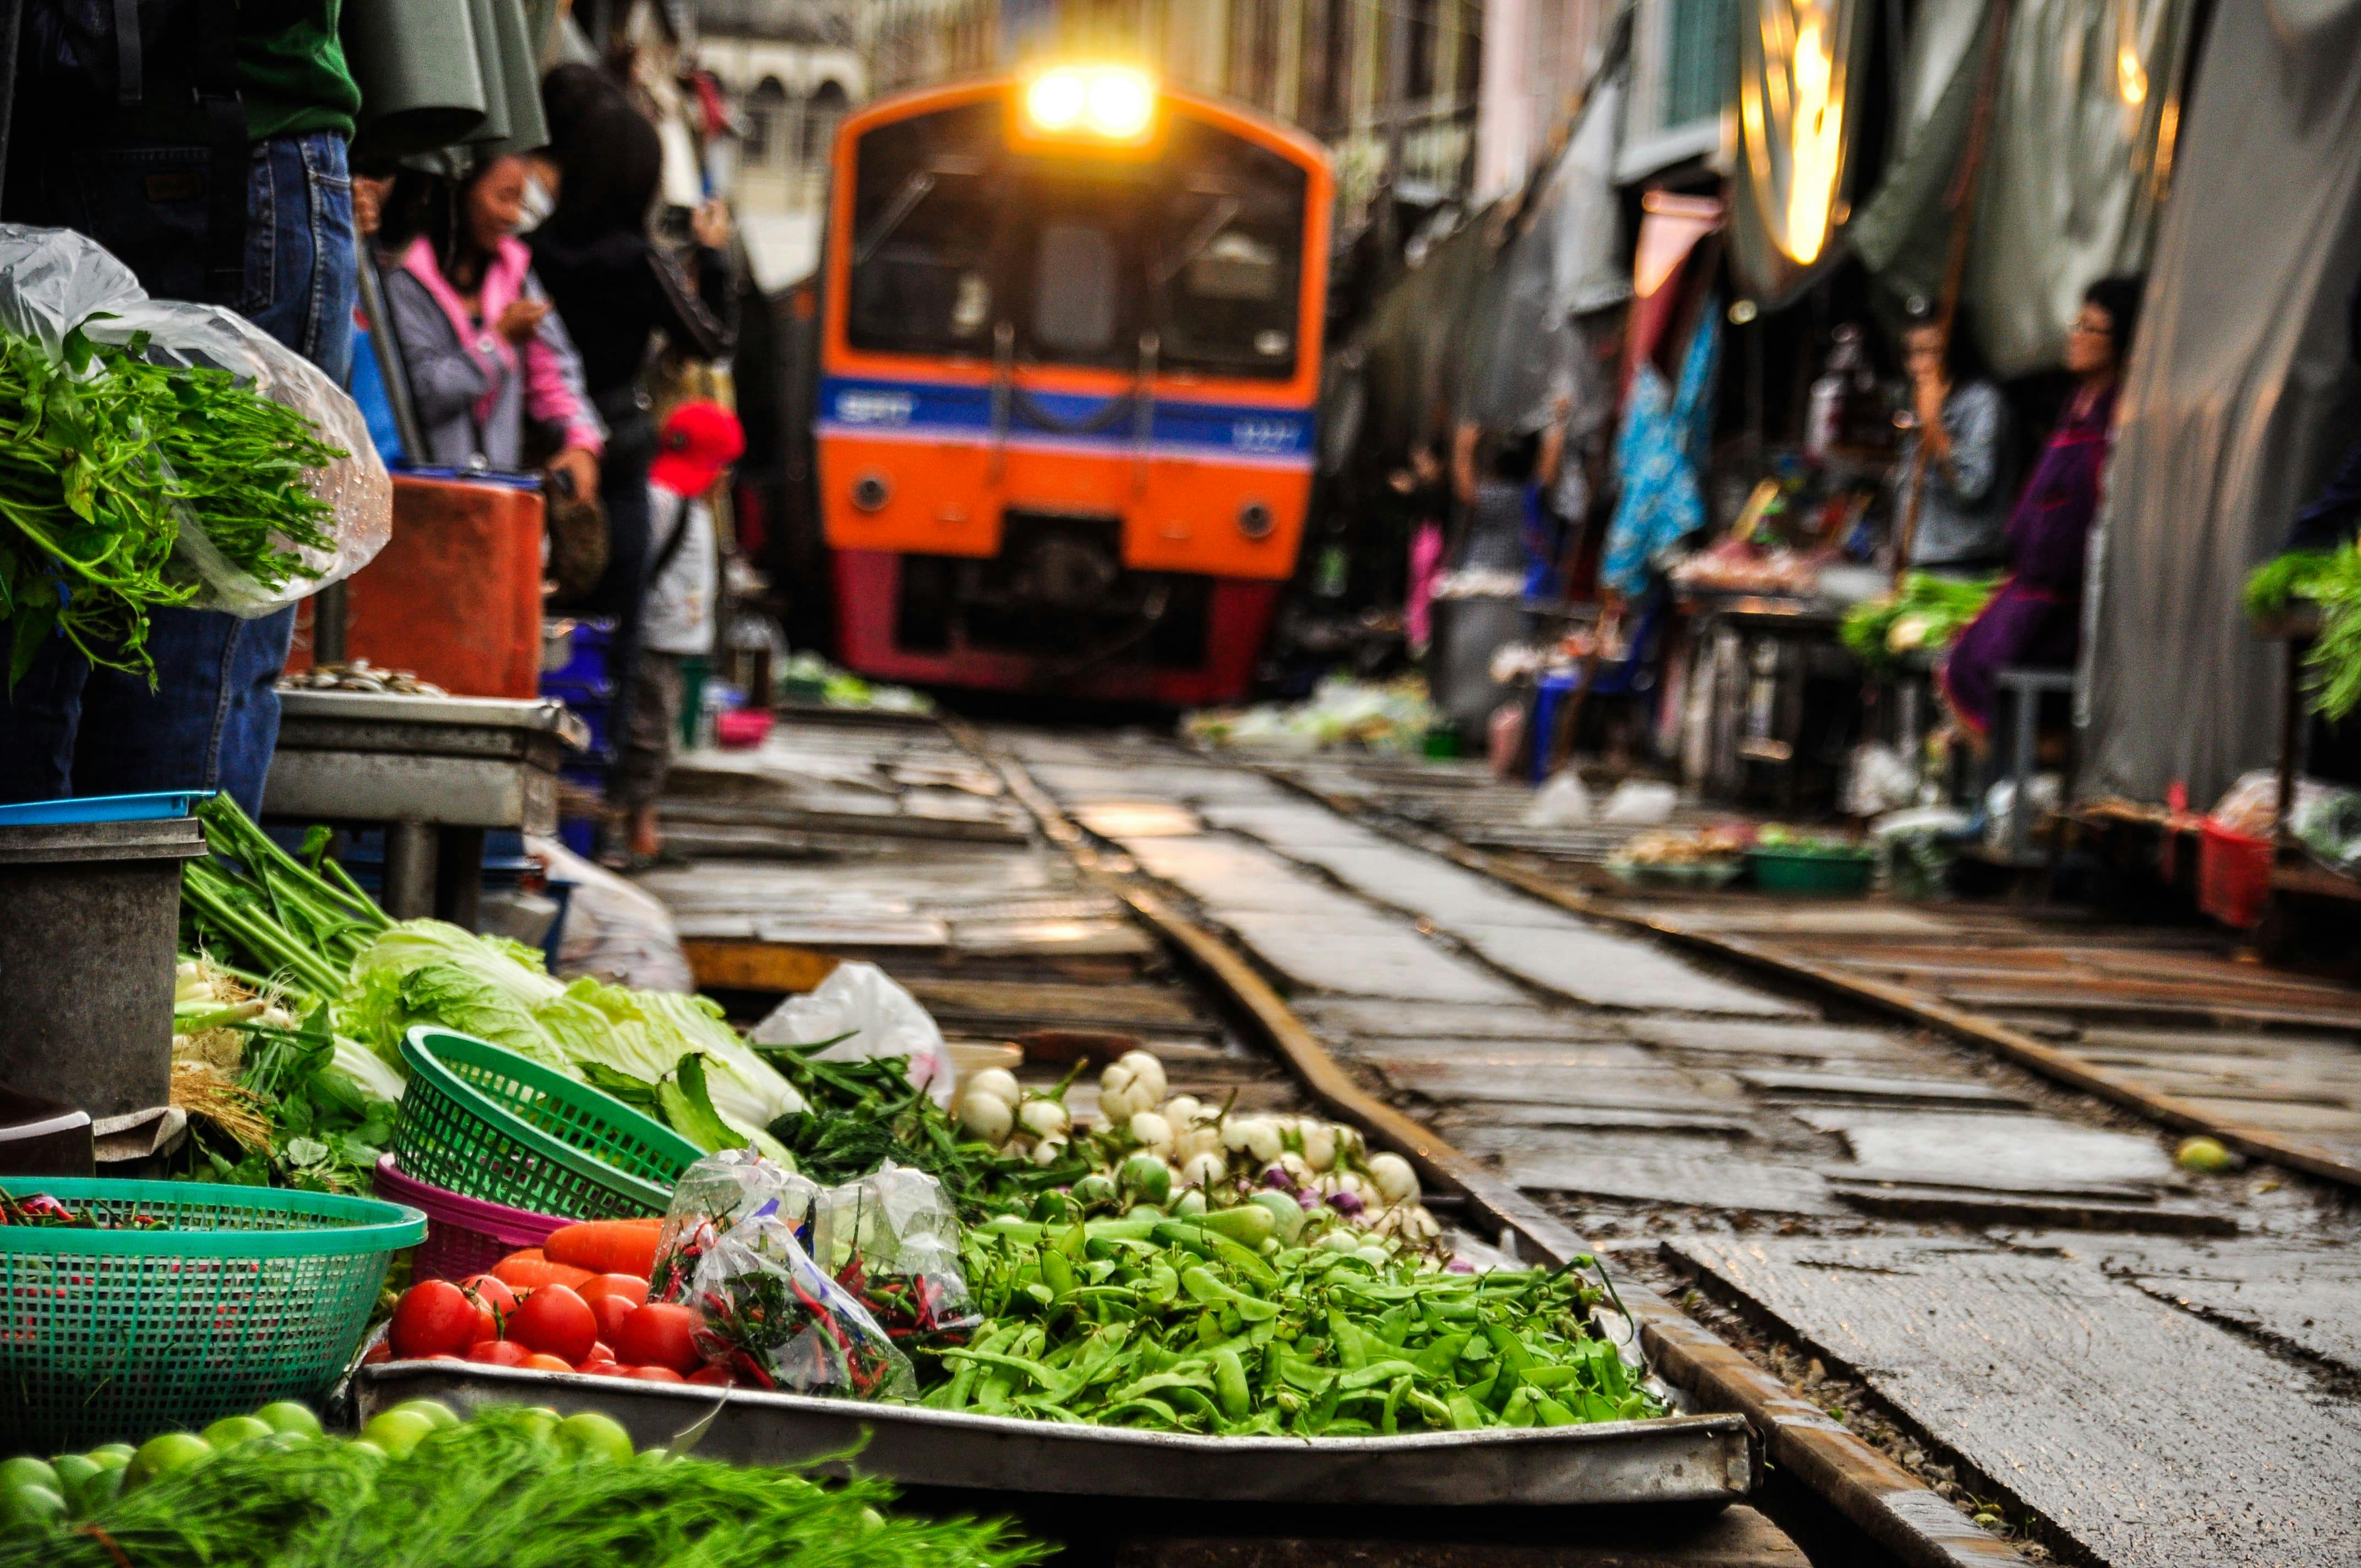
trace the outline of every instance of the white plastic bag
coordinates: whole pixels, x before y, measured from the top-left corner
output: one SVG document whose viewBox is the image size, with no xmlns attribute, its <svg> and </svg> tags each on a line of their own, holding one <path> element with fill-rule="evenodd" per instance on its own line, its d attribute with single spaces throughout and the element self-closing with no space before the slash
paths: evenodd
<svg viewBox="0 0 2361 1568">
<path fill-rule="evenodd" d="M 322 524 L 334 547 L 298 550 L 312 576 L 297 575 L 273 590 L 227 561 L 198 527 L 182 524 L 175 558 L 202 586 L 192 605 L 254 619 L 284 608 L 358 570 L 375 557 L 390 537 L 391 486 L 357 405 L 323 371 L 238 315 L 219 306 L 149 299 L 127 269 L 90 237 L 69 230 L 0 225 L 0 326 L 41 342 L 54 355 L 76 325 L 93 341 L 123 345 L 139 332 L 149 334 L 145 355 L 151 363 L 223 369 L 312 422 L 323 442 L 346 455 L 309 476 L 309 487 L 334 514 Z"/>
<path fill-rule="evenodd" d="M 1553 775 L 1536 794 L 1523 814 L 1524 826 L 1548 828 L 1577 825 L 1589 821 L 1594 812 L 1591 797 L 1573 765 L 1567 765 Z"/>
<path fill-rule="evenodd" d="M 1602 820 L 1612 824 L 1636 826 L 1657 826 L 1670 821 L 1678 802 L 1677 789 L 1671 784 L 1654 780 L 1627 779 L 1617 787 L 1599 814 Z"/>
<path fill-rule="evenodd" d="M 528 837 L 527 851 L 542 861 L 550 882 L 572 884 L 552 972 L 569 980 L 587 976 L 642 990 L 694 994 L 697 984 L 670 910 L 652 894 L 620 876 L 572 853 L 556 839 Z"/>
<path fill-rule="evenodd" d="M 956 1076 L 940 1030 L 920 1003 L 873 963 L 842 962 L 814 992 L 785 1001 L 754 1026 L 748 1038 L 759 1046 L 807 1045 L 847 1036 L 819 1056 L 820 1060 L 850 1060 L 888 1057 L 906 1058 L 910 1082 L 924 1087 L 939 1106 L 950 1106 Z"/>
</svg>

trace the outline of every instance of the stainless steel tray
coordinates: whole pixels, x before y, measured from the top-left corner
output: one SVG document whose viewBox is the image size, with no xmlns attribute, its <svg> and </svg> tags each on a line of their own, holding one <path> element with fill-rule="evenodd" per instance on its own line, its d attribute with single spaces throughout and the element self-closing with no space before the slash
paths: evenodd
<svg viewBox="0 0 2361 1568">
<path fill-rule="evenodd" d="M 1725 1413 L 1594 1425 L 1343 1439 L 1227 1438 L 1047 1422 L 955 1412 L 448 1363 L 420 1362 L 362 1367 L 353 1385 L 362 1419 L 405 1399 L 432 1397 L 464 1410 L 495 1404 L 538 1403 L 566 1412 L 597 1409 L 621 1421 L 640 1445 L 666 1444 L 712 1414 L 695 1453 L 740 1463 L 789 1464 L 859 1453 L 849 1467 L 906 1484 L 1027 1494 L 1232 1501 L 1481 1507 L 1741 1502 L 1751 1493 L 1756 1459 L 1743 1418 Z"/>
</svg>

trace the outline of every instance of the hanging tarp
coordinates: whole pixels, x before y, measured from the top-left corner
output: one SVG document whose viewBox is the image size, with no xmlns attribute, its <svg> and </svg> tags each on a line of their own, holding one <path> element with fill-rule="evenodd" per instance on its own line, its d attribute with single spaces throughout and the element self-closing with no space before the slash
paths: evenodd
<svg viewBox="0 0 2361 1568">
<path fill-rule="evenodd" d="M 2158 208 L 2170 176 L 2195 0 L 1923 0 L 1905 49 L 1894 157 L 1847 235 L 1850 246 L 1894 298 L 1938 298 L 1952 222 L 1951 196 L 1994 33 L 2004 36 L 1985 161 L 1980 173 L 1963 293 L 1981 348 L 2004 376 L 2054 367 L 2085 287 L 2099 277 L 2141 270 L 2147 259 Z"/>
<path fill-rule="evenodd" d="M 1740 9 L 1739 167 L 1735 179 L 1730 258 L 1740 281 L 1761 304 L 1777 308 L 1798 295 L 1839 257 L 1838 233 L 1846 220 L 1860 89 L 1868 52 L 1870 0 L 1742 0 Z"/>
<path fill-rule="evenodd" d="M 2345 310 L 2361 262 L 2361 0 L 2246 0 L 2216 7 L 2208 33 L 2119 418 L 2102 532 L 2094 543 L 2084 657 L 2085 729 L 2081 793 L 2157 801 L 2178 781 L 2202 807 L 2240 773 L 2274 756 L 2282 651 L 2256 638 L 2240 608 L 2240 587 L 2252 566 L 2274 554 L 2293 516 L 2361 426 L 2361 384 L 2346 355 Z"/>
<path fill-rule="evenodd" d="M 1620 304 L 1631 294 L 1630 273 L 1622 259 L 1620 205 L 1611 177 L 1621 116 L 1620 82 L 1603 87 L 1587 104 L 1567 147 L 1539 188 L 1512 236 L 1497 253 L 1477 291 L 1467 324 L 1470 343 L 1457 400 L 1462 415 L 1495 430 L 1531 431 L 1545 422 L 1553 400 L 1562 394 L 1579 402 L 1587 395 L 1612 396 L 1612 390 L 1584 376 L 1587 353 L 1575 328 L 1576 316 Z"/>
</svg>

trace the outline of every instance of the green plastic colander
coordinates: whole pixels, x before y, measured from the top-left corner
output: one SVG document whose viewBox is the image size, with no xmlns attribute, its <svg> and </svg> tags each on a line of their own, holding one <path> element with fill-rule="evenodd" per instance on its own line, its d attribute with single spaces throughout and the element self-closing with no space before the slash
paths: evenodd
<svg viewBox="0 0 2361 1568">
<path fill-rule="evenodd" d="M 11 1195 L 48 1194 L 69 1208 L 118 1222 L 138 1213 L 166 1223 L 168 1230 L 119 1230 L 0 1225 L 0 1453 L 49 1453 L 112 1442 L 137 1442 L 180 1426 L 194 1429 L 280 1398 L 316 1399 L 344 1370 L 361 1340 L 393 1252 L 422 1241 L 426 1224 L 419 1210 L 353 1196 L 189 1182 L 16 1177 L 0 1181 Z"/>
<path fill-rule="evenodd" d="M 697 1146 L 622 1102 L 513 1052 L 467 1036 L 420 1025 L 407 1032 L 400 1049 L 412 1076 L 401 1105 L 394 1142 L 395 1159 L 402 1174 L 467 1196 L 533 1212 L 574 1219 L 623 1218 L 663 1213 L 679 1177 L 702 1153 Z"/>
</svg>

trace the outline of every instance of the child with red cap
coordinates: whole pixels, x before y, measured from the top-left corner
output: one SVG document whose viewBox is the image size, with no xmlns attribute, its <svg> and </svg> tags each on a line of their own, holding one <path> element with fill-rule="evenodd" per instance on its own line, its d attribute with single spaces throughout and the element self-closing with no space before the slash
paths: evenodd
<svg viewBox="0 0 2361 1568">
<path fill-rule="evenodd" d="M 679 728 L 684 686 L 680 659 L 710 652 L 714 643 L 720 564 L 709 497 L 744 450 L 743 430 L 734 414 L 713 401 L 690 401 L 674 409 L 663 425 L 649 472 L 650 556 L 642 614 L 642 642 L 615 778 L 615 807 L 624 819 L 631 863 L 650 864 L 661 850 L 655 813 Z"/>
</svg>

